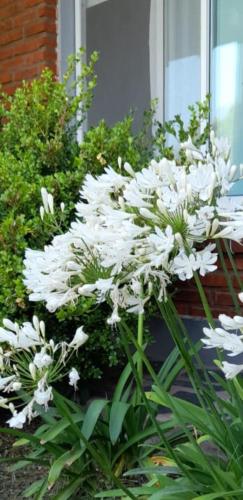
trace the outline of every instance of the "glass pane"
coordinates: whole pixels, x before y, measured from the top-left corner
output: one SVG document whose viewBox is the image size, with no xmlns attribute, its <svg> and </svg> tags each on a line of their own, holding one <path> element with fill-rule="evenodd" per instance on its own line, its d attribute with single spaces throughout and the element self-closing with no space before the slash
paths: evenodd
<svg viewBox="0 0 243 500">
<path fill-rule="evenodd" d="M 165 120 L 173 118 L 175 114 L 181 114 L 185 121 L 188 115 L 187 110 L 188 105 L 192 104 L 200 99 L 200 0 L 165 0 L 164 24 L 165 40 Z"/>
<path fill-rule="evenodd" d="M 69 0 L 69 3 L 65 0 L 60 0 L 59 5 L 59 20 L 60 24 L 59 43 L 60 65 L 60 73 L 62 77 L 67 68 L 67 59 L 70 54 L 75 54 L 75 25 L 74 4 L 74 0 Z"/>
<path fill-rule="evenodd" d="M 150 0 L 106 0 L 86 9 L 86 33 L 87 57 L 94 50 L 99 50 L 99 60 L 97 66 L 98 83 L 95 92 L 94 103 L 88 115 L 88 126 L 94 125 L 103 117 L 110 126 L 122 118 L 132 109 L 136 111 L 135 126 L 136 128 L 141 122 L 144 109 L 149 107 L 151 98 L 150 91 L 150 65 L 149 42 Z"/>
<path fill-rule="evenodd" d="M 218 135 L 227 136 L 231 142 L 232 148 L 231 156 L 232 162 L 239 164 L 243 161 L 243 84 L 243 0 L 213 0 L 212 5 L 213 26 L 212 47 L 211 76 L 212 112 L 212 121 L 216 128 Z M 243 181 L 239 181 L 233 188 L 231 194 L 243 194 Z"/>
</svg>

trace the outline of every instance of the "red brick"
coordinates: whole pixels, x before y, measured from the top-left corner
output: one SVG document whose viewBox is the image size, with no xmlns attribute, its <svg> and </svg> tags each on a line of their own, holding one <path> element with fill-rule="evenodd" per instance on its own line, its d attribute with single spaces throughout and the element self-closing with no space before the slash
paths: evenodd
<svg viewBox="0 0 243 500">
<path fill-rule="evenodd" d="M 42 1 L 44 0 L 24 0 L 23 3 L 23 8 L 33 7 L 34 6 L 38 6 L 39 4 L 46 3 Z"/>
<path fill-rule="evenodd" d="M 56 37 L 46 35 L 46 34 L 42 33 L 37 36 L 30 39 L 26 39 L 26 38 L 20 41 L 13 49 L 14 55 L 28 53 L 30 53 L 42 47 L 51 47 L 55 48 L 56 46 Z"/>
<path fill-rule="evenodd" d="M 50 22 L 45 20 L 46 21 L 40 21 L 32 24 L 32 23 L 25 26 L 24 29 L 24 33 L 27 37 L 35 34 L 42 33 L 56 33 L 56 25 L 54 22 Z"/>
<path fill-rule="evenodd" d="M 11 4 L 15 4 L 16 2 L 16 0 L 1 0 L 1 5 L 0 10 L 2 10 L 4 6 L 5 8 L 6 4 L 8 6 Z"/>
<path fill-rule="evenodd" d="M 189 312 L 188 312 L 190 316 L 192 316 L 200 318 L 205 318 L 205 313 L 203 309 L 204 308 L 199 305 L 197 306 L 195 305 L 190 305 L 188 309 Z"/>
<path fill-rule="evenodd" d="M 45 17 L 55 19 L 56 17 L 56 5 L 43 5 L 39 7 L 38 12 L 38 17 Z"/>
<path fill-rule="evenodd" d="M 35 9 L 30 10 L 32 11 L 29 10 L 18 13 L 20 14 L 15 15 L 12 21 L 13 26 L 16 27 L 21 26 L 21 27 L 27 23 L 33 23 L 36 18 L 36 13 Z"/>
<path fill-rule="evenodd" d="M 10 43 L 20 39 L 23 37 L 23 32 L 22 28 L 16 28 L 11 30 L 10 30 L 5 33 L 2 33 L 0 36 L 0 45 L 5 45 L 10 44 Z"/>
<path fill-rule="evenodd" d="M 1 20 L 9 20 L 10 17 L 12 19 L 16 14 L 17 13 L 21 11 L 22 9 L 21 1 L 10 2 L 6 3 L 8 4 L 2 5 L 2 0 L 1 1 L 0 12 L 0 16 Z"/>
<path fill-rule="evenodd" d="M 46 48 L 45 49 L 44 47 L 40 49 L 24 56 L 26 65 L 31 65 L 36 64 L 40 62 L 53 62 L 53 56 L 55 56 L 55 54 L 53 50 Z"/>
<path fill-rule="evenodd" d="M 19 81 L 31 79 L 38 76 L 38 67 L 36 66 L 32 66 L 34 67 L 26 68 L 22 68 L 22 69 L 18 71 L 18 69 L 14 74 L 14 79 L 15 81 Z"/>
<path fill-rule="evenodd" d="M 56 72 L 56 64 L 51 62 L 47 62 L 39 64 L 37 68 L 38 70 L 38 74 L 39 74 L 44 70 L 48 68 L 49 69 L 55 74 Z"/>
<path fill-rule="evenodd" d="M 176 301 L 176 308 L 179 314 L 182 315 L 188 315 L 189 313 L 188 307 L 187 304 L 177 303 Z"/>
<path fill-rule="evenodd" d="M 236 243 L 237 242 L 232 242 L 231 245 L 231 249 L 233 253 L 241 253 L 242 255 L 243 251 L 243 247 L 242 244 Z"/>
<path fill-rule="evenodd" d="M 224 274 L 216 271 L 217 272 L 211 273 L 210 273 L 204 277 L 201 277 L 201 282 L 204 286 L 223 287 L 227 287 L 227 283 Z"/>
<path fill-rule="evenodd" d="M 0 82 L 3 83 L 7 83 L 11 81 L 12 81 L 12 72 L 6 71 L 1 71 L 0 74 Z"/>
<path fill-rule="evenodd" d="M 13 56 L 14 52 L 13 47 L 11 46 L 7 46 L 5 49 L 5 47 L 0 49 L 0 60 L 8 59 Z"/>
<path fill-rule="evenodd" d="M 7 89 L 8 94 L 12 95 L 19 86 L 19 82 L 10 82 L 8 83 L 7 83 L 6 87 L 4 87 L 6 91 Z"/>
<path fill-rule="evenodd" d="M 198 303 L 200 300 L 199 294 L 198 294 L 197 290 L 191 291 L 193 290 L 188 290 L 184 289 L 182 292 L 182 290 L 175 294 L 176 301 L 186 303 L 190 302 L 191 303 Z"/>
<path fill-rule="evenodd" d="M 243 271 L 243 254 L 241 255 L 237 255 L 239 256 L 234 257 L 234 259 L 237 269 Z"/>
<path fill-rule="evenodd" d="M 216 290 L 215 295 L 215 305 L 221 305 L 225 306 L 226 305 L 233 306 L 233 303 L 232 298 L 230 294 L 226 292 L 217 292 Z"/>
<path fill-rule="evenodd" d="M 235 311 L 234 307 L 228 306 L 223 306 L 215 308 L 217 307 L 212 308 L 212 310 L 213 318 L 217 319 L 220 314 L 226 314 L 230 316 L 234 316 L 236 312 Z"/>
</svg>

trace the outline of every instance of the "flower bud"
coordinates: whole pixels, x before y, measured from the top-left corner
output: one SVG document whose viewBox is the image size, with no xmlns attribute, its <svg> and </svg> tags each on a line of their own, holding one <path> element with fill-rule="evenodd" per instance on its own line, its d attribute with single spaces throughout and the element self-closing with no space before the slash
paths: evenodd
<svg viewBox="0 0 243 500">
<path fill-rule="evenodd" d="M 51 214 L 54 214 L 54 200 L 52 194 L 48 193 L 48 203 L 50 210 Z"/>
<path fill-rule="evenodd" d="M 42 221 L 43 221 L 45 212 L 43 205 L 42 207 L 41 205 L 40 210 L 40 216 Z"/>
<path fill-rule="evenodd" d="M 44 207 L 46 213 L 49 213 L 49 208 L 48 197 L 48 193 L 46 189 L 47 188 L 42 187 L 41 190 L 41 195 Z"/>
<path fill-rule="evenodd" d="M 32 319 L 33 325 L 36 331 L 39 332 L 39 325 L 40 327 L 39 323 L 39 320 L 37 316 L 35 314 Z"/>
<path fill-rule="evenodd" d="M 229 180 L 232 181 L 234 177 L 237 170 L 237 166 L 236 165 L 232 165 L 230 171 L 229 176 Z"/>
<path fill-rule="evenodd" d="M 118 162 L 118 166 L 120 170 L 122 166 L 122 159 L 119 155 L 117 162 Z"/>
<path fill-rule="evenodd" d="M 127 173 L 131 176 L 134 177 L 135 175 L 135 173 L 131 166 L 128 162 L 125 162 L 124 164 L 124 168 Z"/>
<path fill-rule="evenodd" d="M 216 218 L 215 218 L 212 223 L 211 228 L 210 236 L 213 236 L 217 230 L 219 226 L 219 220 Z"/>
<path fill-rule="evenodd" d="M 184 244 L 183 239 L 180 233 L 176 233 L 175 235 L 175 239 L 179 245 L 180 248 L 184 248 Z"/>
<path fill-rule="evenodd" d="M 40 325 L 39 323 L 41 333 L 44 338 L 45 335 L 45 325 L 44 321 L 40 321 Z"/>
<path fill-rule="evenodd" d="M 162 214 L 165 214 L 167 211 L 165 206 L 161 199 L 158 199 L 156 203 L 159 210 Z"/>
<path fill-rule="evenodd" d="M 31 362 L 29 365 L 29 371 L 33 380 L 37 379 L 36 378 L 36 368 L 34 364 L 34 363 Z"/>
</svg>

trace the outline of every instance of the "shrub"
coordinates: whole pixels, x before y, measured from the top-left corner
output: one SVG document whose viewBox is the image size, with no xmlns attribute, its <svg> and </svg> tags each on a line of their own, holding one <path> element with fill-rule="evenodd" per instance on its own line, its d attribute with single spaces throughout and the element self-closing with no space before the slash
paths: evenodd
<svg viewBox="0 0 243 500">
<path fill-rule="evenodd" d="M 129 115 L 111 129 L 103 121 L 86 133 L 83 144 L 79 145 L 76 139 L 76 131 L 82 120 L 75 120 L 78 109 L 83 119 L 92 101 L 92 92 L 96 82 L 94 71 L 97 54 L 92 55 L 89 64 L 82 64 L 82 72 L 78 80 L 70 86 L 69 80 L 76 61 L 80 59 L 82 53 L 76 58 L 71 58 L 63 83 L 57 81 L 50 70 L 44 70 L 39 79 L 30 83 L 25 83 L 11 96 L 2 93 L 0 104 L 0 267 L 0 321 L 5 317 L 14 317 L 20 322 L 30 318 L 33 314 L 34 309 L 43 316 L 53 336 L 68 337 L 79 325 L 81 315 L 88 333 L 92 333 L 92 340 L 84 349 L 77 363 L 81 363 L 81 371 L 83 378 L 99 377 L 103 366 L 114 366 L 122 359 L 119 339 L 112 335 L 105 321 L 108 313 L 93 307 L 89 300 L 85 300 L 79 313 L 71 308 L 60 312 L 58 316 L 52 317 L 38 305 L 27 302 L 28 295 L 23 283 L 22 273 L 24 252 L 27 247 L 38 248 L 48 243 L 53 238 L 53 228 L 47 216 L 41 221 L 39 213 L 41 202 L 40 190 L 43 185 L 54 196 L 55 204 L 65 203 L 65 213 L 60 212 L 59 227 L 54 228 L 54 233 L 65 230 L 73 217 L 75 204 L 85 174 L 90 171 L 94 174 L 101 174 L 107 164 L 117 166 L 118 155 L 140 168 L 148 156 L 147 133 L 147 124 L 136 137 L 132 132 L 133 116 Z"/>
</svg>

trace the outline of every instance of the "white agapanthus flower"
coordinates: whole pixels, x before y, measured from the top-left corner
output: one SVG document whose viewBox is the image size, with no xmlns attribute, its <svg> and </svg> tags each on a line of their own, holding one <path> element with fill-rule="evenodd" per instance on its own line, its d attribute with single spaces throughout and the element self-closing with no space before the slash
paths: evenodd
<svg viewBox="0 0 243 500">
<path fill-rule="evenodd" d="M 76 368 L 72 368 L 69 373 L 69 385 L 74 387 L 76 391 L 77 387 L 77 384 L 80 379 L 80 377 L 78 371 L 77 372 Z"/>
<path fill-rule="evenodd" d="M 205 328 L 203 329 L 205 336 L 202 340 L 206 348 L 219 348 L 226 352 L 227 356 L 234 357 L 243 353 L 243 317 L 239 316 L 235 316 L 232 318 L 224 314 L 218 316 L 222 327 L 214 328 Z M 243 365 L 230 363 L 227 361 L 222 362 L 222 369 L 227 379 L 233 378 L 243 370 Z M 241 292 L 238 296 L 243 303 L 243 297 Z"/>
<path fill-rule="evenodd" d="M 121 310 L 140 313 L 154 291 L 161 301 L 166 295 L 167 286 L 175 279 L 186 280 L 192 278 L 194 271 L 203 276 L 217 268 L 217 255 L 212 244 L 207 244 L 209 240 L 223 237 L 239 241 L 243 238 L 243 210 L 241 204 L 225 203 L 225 196 L 236 178 L 242 174 L 242 169 L 230 164 L 230 149 L 227 142 L 216 138 L 212 132 L 208 146 L 198 149 L 190 138 L 180 146 L 186 151 L 187 160 L 183 166 L 164 158 L 158 161 L 152 160 L 147 168 L 135 173 L 132 167 L 119 159 L 119 173 L 108 166 L 98 178 L 88 174 L 80 192 L 80 200 L 76 207 L 76 219 L 65 234 L 54 237 L 53 241 L 41 251 L 27 250 L 25 260 L 25 283 L 30 292 L 30 301 L 44 301 L 49 311 L 53 312 L 57 309 L 84 296 L 94 296 L 99 303 L 108 300 L 114 307 L 108 322 L 112 324 L 119 321 Z M 47 193 L 43 191 L 43 205 L 50 207 L 50 200 Z M 140 296 L 133 282 L 139 282 L 141 286 Z"/>
<path fill-rule="evenodd" d="M 88 338 L 84 331 L 82 326 L 78 328 L 71 342 L 70 343 L 64 342 L 55 343 L 53 339 L 47 340 L 45 333 L 45 324 L 34 315 L 32 323 L 25 322 L 22 326 L 7 319 L 3 320 L 4 327 L 0 331 L 0 356 L 1 360 L 0 367 L 0 390 L 3 394 L 0 398 L 0 407 L 11 410 L 12 416 L 8 421 L 10 427 L 22 428 L 26 422 L 31 420 L 38 415 L 38 405 L 44 407 L 47 411 L 48 405 L 53 398 L 52 385 L 56 380 L 60 380 L 66 373 L 66 364 L 77 349 L 81 347 Z M 19 412 L 12 402 L 17 398 L 10 393 L 17 393 L 23 391 L 28 402 Z M 74 383 L 70 384 L 75 387 L 79 378 L 77 371 L 74 371 L 70 379 Z M 21 392 L 18 397 L 21 399 Z"/>
</svg>

